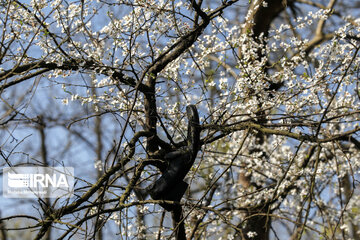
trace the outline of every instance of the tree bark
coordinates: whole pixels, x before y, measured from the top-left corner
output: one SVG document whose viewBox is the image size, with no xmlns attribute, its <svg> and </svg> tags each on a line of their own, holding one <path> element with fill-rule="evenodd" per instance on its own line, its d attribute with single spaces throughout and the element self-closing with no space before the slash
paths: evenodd
<svg viewBox="0 0 360 240">
<path fill-rule="evenodd" d="M 49 166 L 48 159 L 47 148 L 46 143 L 45 124 L 43 120 L 43 116 L 39 116 L 39 124 L 38 129 L 40 133 L 41 148 L 40 152 L 44 168 Z M 49 214 L 52 212 L 51 202 L 50 198 L 45 198 L 45 203 L 46 205 L 44 209 L 46 210 L 48 215 Z M 45 234 L 44 239 L 49 240 L 51 240 L 51 233 L 52 229 L 53 228 L 49 227 Z"/>
<path fill-rule="evenodd" d="M 245 26 L 242 30 L 243 35 L 251 33 L 255 41 L 259 41 L 259 37 L 262 35 L 267 38 L 269 32 L 270 26 L 276 17 L 278 17 L 281 12 L 285 10 L 289 1 L 283 0 L 266 0 L 267 5 L 265 8 L 261 1 L 252 1 L 248 10 L 249 13 L 248 20 L 245 24 Z M 268 215 L 270 212 L 270 207 L 267 203 L 265 205 L 256 207 L 249 206 L 248 210 L 245 214 L 245 221 L 238 224 L 238 228 L 242 229 L 242 232 L 237 232 L 234 239 L 269 240 L 269 232 L 271 223 L 271 219 Z M 251 181 L 251 176 L 245 175 L 245 173 L 239 173 L 238 182 L 242 187 L 247 188 L 254 187 Z M 256 141 L 259 146 L 251 151 L 262 151 L 261 145 L 265 143 L 266 137 L 265 133 L 258 132 L 256 135 Z M 256 118 L 259 123 L 266 122 L 265 115 L 267 114 L 261 111 Z M 262 57 L 261 50 L 259 48 L 258 55 L 259 60 Z M 251 233 L 256 234 L 253 237 Z M 240 52 L 239 56 L 241 56 Z"/>
</svg>

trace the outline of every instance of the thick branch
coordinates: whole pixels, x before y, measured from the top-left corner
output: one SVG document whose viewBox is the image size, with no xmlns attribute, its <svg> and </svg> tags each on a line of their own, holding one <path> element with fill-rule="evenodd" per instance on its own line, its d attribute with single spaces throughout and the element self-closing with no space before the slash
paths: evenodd
<svg viewBox="0 0 360 240">
<path fill-rule="evenodd" d="M 350 137 L 351 135 L 360 131 L 360 127 L 357 127 L 351 130 L 344 132 L 340 134 L 335 134 L 331 136 L 324 138 L 319 138 L 315 136 L 300 133 L 296 133 L 284 130 L 270 128 L 253 122 L 243 122 L 233 126 L 209 125 L 203 125 L 202 128 L 208 129 L 212 129 L 220 131 L 224 133 L 224 136 L 237 131 L 241 131 L 247 129 L 253 129 L 261 132 L 265 134 L 274 135 L 285 136 L 300 141 L 304 141 L 318 143 L 323 143 L 346 139 L 346 137 Z M 202 139 L 201 144 L 208 143 L 208 139 Z"/>
<path fill-rule="evenodd" d="M 195 29 L 190 32 L 176 41 L 171 47 L 165 51 L 154 61 L 152 65 L 149 66 L 145 72 L 145 74 L 156 75 L 168 65 L 171 62 L 177 58 L 187 50 L 197 39 L 208 25 L 210 22 L 210 20 L 216 17 L 227 7 L 233 4 L 239 0 L 229 1 L 225 2 L 219 7 L 214 10 L 207 15 L 203 12 L 197 4 L 193 5 L 198 14 L 200 12 L 203 19 L 202 23 L 198 25 Z"/>
<path fill-rule="evenodd" d="M 59 69 L 60 70 L 89 70 L 94 71 L 99 74 L 103 74 L 109 76 L 122 83 L 132 87 L 137 87 L 139 91 L 144 92 L 148 92 L 149 90 L 147 86 L 141 83 L 137 83 L 134 79 L 123 74 L 122 72 L 106 66 L 102 66 L 94 61 L 89 61 L 79 60 L 77 61 L 65 61 L 63 64 L 59 65 L 57 63 L 53 63 L 44 61 L 40 61 L 21 65 L 16 66 L 12 69 L 6 70 L 0 73 L 0 81 L 3 81 L 17 75 L 21 75 L 28 74 L 20 78 L 9 82 L 1 86 L 2 90 L 3 89 L 7 88 L 23 81 L 39 75 L 43 73 Z M 29 73 L 29 72 L 33 70 L 37 70 L 39 71 Z"/>
<path fill-rule="evenodd" d="M 144 104 L 146 120 L 146 130 L 152 132 L 155 137 L 156 135 L 156 129 L 157 119 L 155 89 L 156 79 L 158 74 L 170 63 L 176 59 L 184 53 L 187 49 L 191 47 L 198 38 L 209 24 L 211 19 L 217 17 L 221 13 L 223 9 L 238 1 L 236 0 L 225 3 L 213 11 L 206 15 L 195 2 L 193 6 L 196 12 L 202 16 L 203 21 L 187 34 L 178 39 L 177 41 L 155 59 L 154 62 L 147 67 L 142 76 L 142 80 L 147 77 L 146 87 L 150 91 L 144 92 L 145 99 L 144 100 Z M 157 142 L 153 139 L 149 137 L 147 147 L 147 152 L 151 154 L 158 150 L 158 146 Z"/>
<path fill-rule="evenodd" d="M 245 27 L 242 29 L 242 33 L 248 33 L 249 30 L 252 30 L 254 37 L 258 37 L 263 33 L 267 37 L 270 25 L 273 21 L 286 7 L 288 2 L 292 2 L 293 1 L 275 0 L 267 0 L 268 6 L 266 7 L 263 6 L 262 1 L 252 1 L 248 11 L 252 14 L 249 16 L 250 20 L 247 20 Z"/>
<path fill-rule="evenodd" d="M 56 210 L 42 222 L 40 223 L 41 227 L 35 239 L 41 239 L 47 231 L 53 222 L 65 215 L 70 213 L 74 211 L 78 207 L 85 202 L 99 190 L 108 179 L 121 169 L 122 169 L 125 164 L 131 159 L 135 152 L 135 144 L 139 139 L 141 137 L 147 137 L 151 135 L 151 133 L 145 131 L 137 132 L 129 143 L 130 151 L 128 155 L 123 159 L 117 163 L 114 167 L 110 168 L 104 175 L 100 177 L 98 181 L 84 194 L 80 198 L 69 205 Z M 126 199 L 130 194 L 130 191 L 125 191 L 120 200 L 120 203 L 124 203 Z"/>
</svg>

